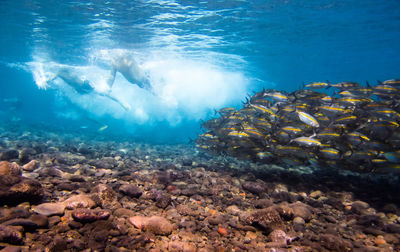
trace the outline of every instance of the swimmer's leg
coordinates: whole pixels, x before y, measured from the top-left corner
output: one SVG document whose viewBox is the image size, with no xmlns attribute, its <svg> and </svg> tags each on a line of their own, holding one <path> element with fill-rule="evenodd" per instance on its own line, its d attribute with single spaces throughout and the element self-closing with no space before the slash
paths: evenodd
<svg viewBox="0 0 400 252">
<path fill-rule="evenodd" d="M 110 89 L 111 89 L 114 83 L 116 75 L 117 70 L 116 69 L 114 66 L 112 66 L 109 77 L 107 78 L 106 82 L 109 88 Z"/>
<path fill-rule="evenodd" d="M 130 105 L 129 104 L 125 104 L 116 98 L 112 96 L 109 94 L 98 94 L 100 95 L 108 98 L 119 104 L 123 109 L 127 111 L 131 109 Z"/>
</svg>

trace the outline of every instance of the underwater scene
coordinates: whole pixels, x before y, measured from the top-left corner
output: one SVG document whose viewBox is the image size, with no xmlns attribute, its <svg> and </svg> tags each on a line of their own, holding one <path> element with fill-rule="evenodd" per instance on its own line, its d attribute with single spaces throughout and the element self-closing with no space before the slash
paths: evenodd
<svg viewBox="0 0 400 252">
<path fill-rule="evenodd" d="M 177 251 L 187 252 L 270 251 L 400 251 L 400 2 L 396 0 L 375 1 L 235 0 L 194 1 L 160 0 L 105 1 L 3 0 L 0 4 L 0 166 L 0 251 Z"/>
</svg>

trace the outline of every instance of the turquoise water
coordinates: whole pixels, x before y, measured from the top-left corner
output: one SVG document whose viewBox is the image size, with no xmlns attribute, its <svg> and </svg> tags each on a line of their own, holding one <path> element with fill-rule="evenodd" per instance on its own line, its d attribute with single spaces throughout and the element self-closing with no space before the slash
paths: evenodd
<svg viewBox="0 0 400 252">
<path fill-rule="evenodd" d="M 400 2 L 395 0 L 381 1 L 167 1 L 0 1 L 1 36 L 0 41 L 0 61 L 1 85 L 0 119 L 3 124 L 42 125 L 53 128 L 108 135 L 120 134 L 136 137 L 151 142 L 186 142 L 200 132 L 199 124 L 214 114 L 214 110 L 226 106 L 240 107 L 247 94 L 265 87 L 291 91 L 300 87 L 303 82 L 320 81 L 355 81 L 363 83 L 400 77 Z M 152 88 L 144 89 L 129 81 L 118 70 L 111 88 L 104 83 L 110 75 L 111 62 L 126 56 L 132 57 Z M 89 81 L 94 92 L 79 92 L 61 77 L 51 80 L 61 67 L 70 69 L 80 79 Z"/>
</svg>

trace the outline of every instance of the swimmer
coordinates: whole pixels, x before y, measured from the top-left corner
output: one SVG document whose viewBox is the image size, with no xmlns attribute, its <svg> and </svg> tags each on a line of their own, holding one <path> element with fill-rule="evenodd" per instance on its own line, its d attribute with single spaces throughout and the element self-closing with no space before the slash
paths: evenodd
<svg viewBox="0 0 400 252">
<path fill-rule="evenodd" d="M 78 76 L 75 70 L 75 72 L 74 72 L 72 67 L 68 67 L 64 66 L 59 68 L 56 74 L 55 74 L 47 80 L 47 82 L 51 82 L 57 78 L 61 79 L 80 94 L 87 94 L 94 90 L 94 89 L 90 84 L 89 80 L 83 77 Z"/>
<path fill-rule="evenodd" d="M 123 103 L 116 98 L 111 95 L 109 90 L 103 91 L 99 91 L 94 84 L 83 76 L 79 76 L 76 70 L 72 67 L 63 66 L 58 69 L 57 73 L 48 79 L 47 82 L 51 82 L 58 78 L 62 80 L 71 87 L 77 92 L 82 95 L 92 93 L 109 98 L 120 105 L 120 106 L 126 110 L 130 110 L 130 106 Z"/>
<path fill-rule="evenodd" d="M 136 61 L 132 55 L 119 55 L 111 59 L 111 70 L 110 77 L 107 81 L 111 89 L 114 82 L 115 78 L 117 72 L 121 73 L 127 81 L 128 80 L 131 84 L 135 84 L 144 89 L 150 91 L 151 89 L 149 78 L 145 73 L 138 65 Z"/>
</svg>

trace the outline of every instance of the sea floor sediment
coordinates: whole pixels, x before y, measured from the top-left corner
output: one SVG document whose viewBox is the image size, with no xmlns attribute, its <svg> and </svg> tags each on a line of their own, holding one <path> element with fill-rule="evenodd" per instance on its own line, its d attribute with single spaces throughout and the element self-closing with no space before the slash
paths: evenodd
<svg viewBox="0 0 400 252">
<path fill-rule="evenodd" d="M 346 171 L 305 167 L 282 167 L 275 165 L 250 163 L 227 157 L 212 156 L 196 150 L 192 144 L 170 145 L 160 145 L 131 141 L 123 138 L 113 139 L 100 136 L 40 129 L 0 127 L 0 251 L 398 251 L 400 247 L 400 188 L 398 175 L 388 174 L 359 174 Z"/>
</svg>

